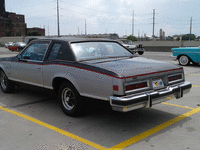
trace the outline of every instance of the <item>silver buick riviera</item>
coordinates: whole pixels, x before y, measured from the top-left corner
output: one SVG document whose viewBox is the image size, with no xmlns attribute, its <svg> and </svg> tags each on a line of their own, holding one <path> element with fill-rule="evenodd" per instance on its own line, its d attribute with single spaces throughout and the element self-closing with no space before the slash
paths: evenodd
<svg viewBox="0 0 200 150">
<path fill-rule="evenodd" d="M 53 39 L 38 39 L 33 41 L 21 52 L 16 57 L 4 58 L 0 58 L 0 80 L 1 90 L 5 93 L 11 93 L 19 83 L 27 84 L 53 90 L 57 93 L 62 110 L 68 115 L 73 116 L 79 115 L 84 106 L 83 97 L 102 100 L 109 102 L 113 110 L 125 112 L 141 108 L 148 108 L 154 105 L 172 98 L 181 98 L 185 94 L 189 92 L 191 88 L 191 83 L 185 80 L 184 72 L 182 67 L 172 64 L 164 62 L 136 56 L 132 54 L 129 50 L 117 42 L 111 40 L 89 39 L 68 39 L 57 38 Z"/>
</svg>

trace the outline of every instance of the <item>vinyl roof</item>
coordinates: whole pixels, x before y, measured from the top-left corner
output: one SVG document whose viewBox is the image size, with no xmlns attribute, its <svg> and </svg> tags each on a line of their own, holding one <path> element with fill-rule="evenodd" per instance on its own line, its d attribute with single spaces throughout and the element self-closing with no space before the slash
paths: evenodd
<svg viewBox="0 0 200 150">
<path fill-rule="evenodd" d="M 115 41 L 110 39 L 96 38 L 83 38 L 69 37 L 49 37 L 51 38 L 45 37 L 40 37 L 42 38 L 38 38 L 33 41 L 42 40 L 59 40 L 71 42 L 79 42 L 94 41 L 92 42 L 97 41 L 108 41 L 112 42 Z"/>
</svg>

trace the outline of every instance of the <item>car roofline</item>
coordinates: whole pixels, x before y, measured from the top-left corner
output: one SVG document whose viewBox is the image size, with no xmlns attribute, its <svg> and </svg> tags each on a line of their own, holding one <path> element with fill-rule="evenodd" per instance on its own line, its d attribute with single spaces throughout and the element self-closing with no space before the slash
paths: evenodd
<svg viewBox="0 0 200 150">
<path fill-rule="evenodd" d="M 103 42 L 117 42 L 114 40 L 109 39 L 97 38 L 79 38 L 65 37 L 51 37 L 53 38 L 43 37 L 45 38 L 40 38 L 33 40 L 34 42 L 39 41 L 50 41 L 48 40 L 55 41 L 66 41 L 70 43 L 83 42 L 100 42 L 98 41 Z"/>
</svg>

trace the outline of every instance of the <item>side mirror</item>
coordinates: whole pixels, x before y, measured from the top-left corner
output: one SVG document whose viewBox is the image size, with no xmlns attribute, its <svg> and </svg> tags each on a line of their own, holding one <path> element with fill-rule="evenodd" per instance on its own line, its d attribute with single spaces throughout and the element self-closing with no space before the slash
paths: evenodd
<svg viewBox="0 0 200 150">
<path fill-rule="evenodd" d="M 20 54 L 18 56 L 17 54 L 17 59 L 20 61 L 22 57 Z"/>
</svg>

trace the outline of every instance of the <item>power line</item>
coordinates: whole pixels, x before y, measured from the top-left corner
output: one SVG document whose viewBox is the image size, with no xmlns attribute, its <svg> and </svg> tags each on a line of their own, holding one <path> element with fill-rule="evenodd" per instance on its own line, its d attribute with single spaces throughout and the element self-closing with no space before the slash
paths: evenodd
<svg viewBox="0 0 200 150">
<path fill-rule="evenodd" d="M 76 6 L 76 7 L 80 7 L 84 9 L 95 11 L 99 12 L 103 13 L 102 12 L 106 13 L 110 13 L 119 15 L 119 13 L 112 12 L 102 11 L 95 9 L 88 8 L 75 4 L 66 2 L 62 2 L 64 3 Z"/>
</svg>

